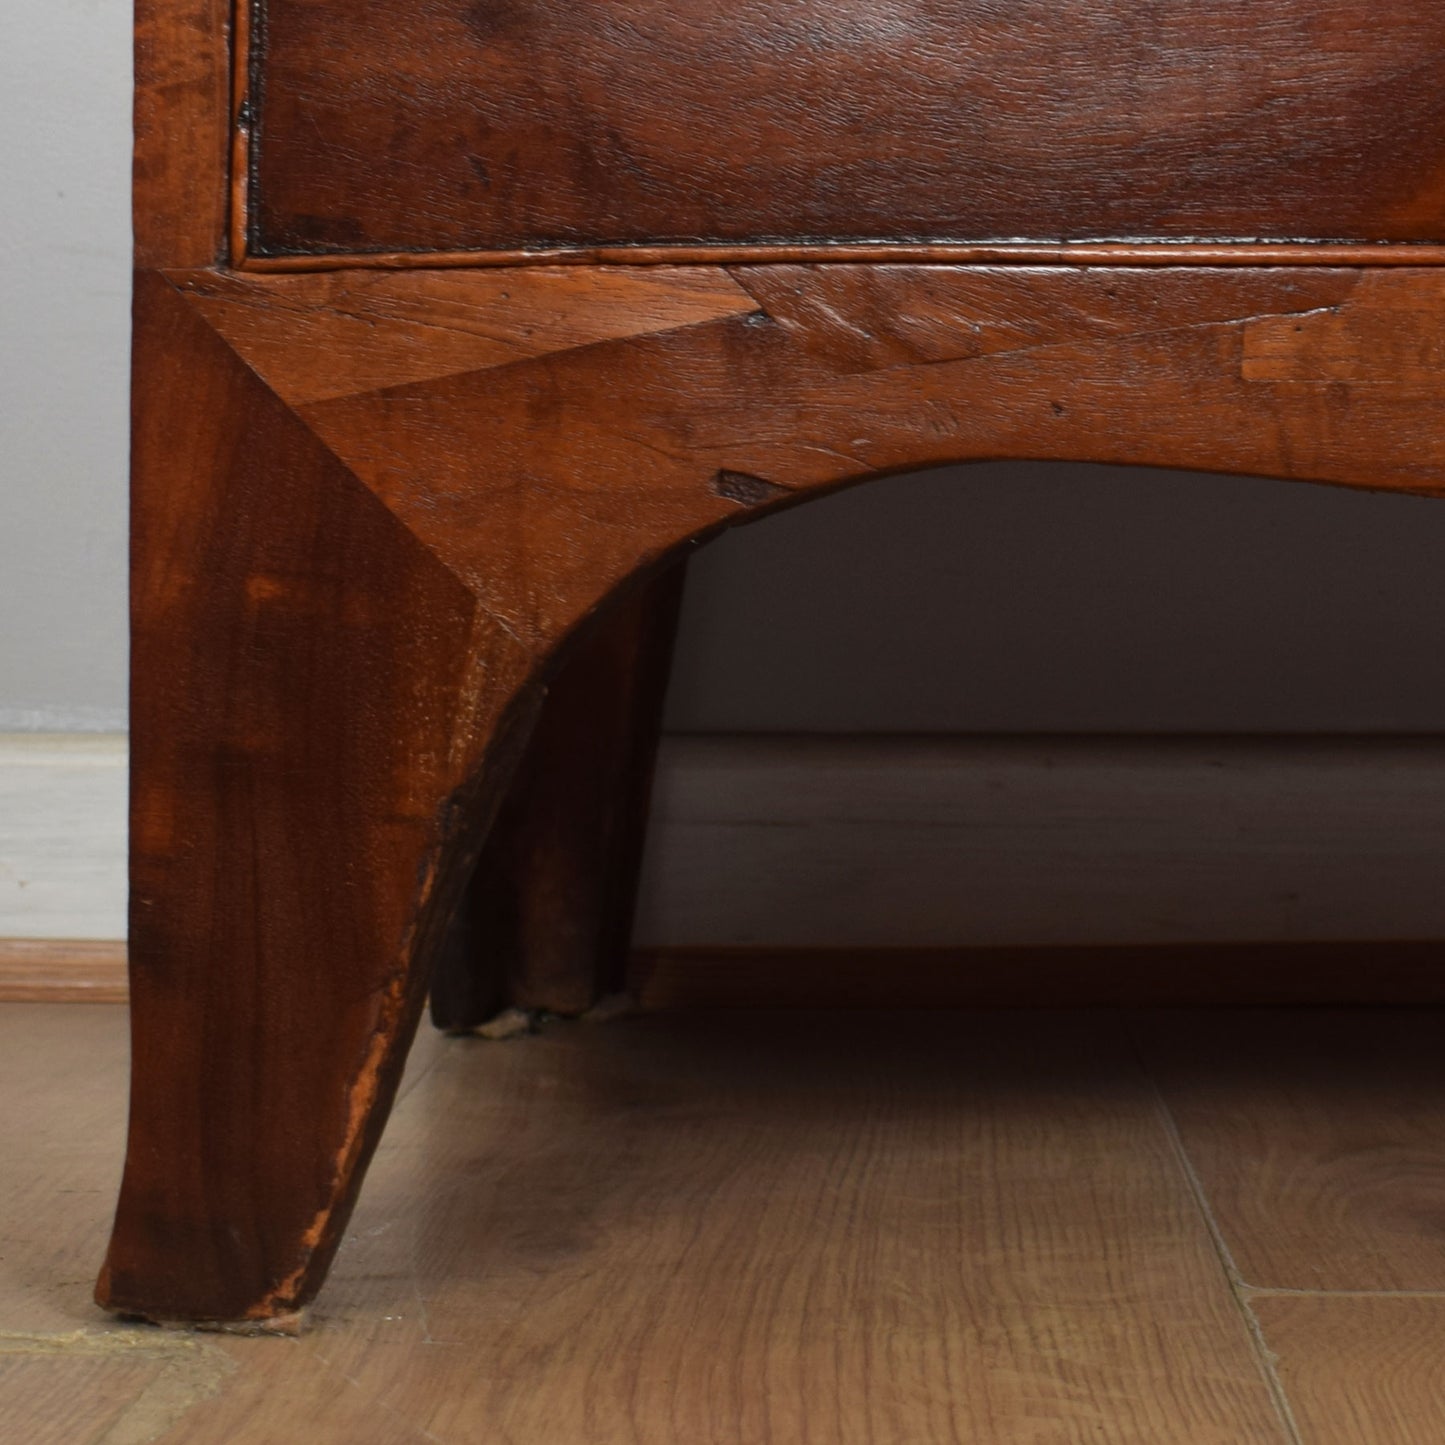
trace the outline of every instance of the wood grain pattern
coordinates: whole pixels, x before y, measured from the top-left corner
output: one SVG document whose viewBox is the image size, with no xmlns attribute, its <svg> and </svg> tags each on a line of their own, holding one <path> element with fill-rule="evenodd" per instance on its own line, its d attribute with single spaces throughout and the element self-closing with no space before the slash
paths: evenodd
<svg viewBox="0 0 1445 1445">
<path fill-rule="evenodd" d="M 252 1340 L 124 1326 L 95 1313 L 82 1278 L 96 1250 L 124 1131 L 125 1011 L 114 1007 L 8 1005 L 0 1009 L 0 1237 L 7 1242 L 0 1277 L 0 1400 L 15 1438 L 69 1445 L 79 1438 L 266 1445 L 303 1431 L 320 1445 L 450 1444 L 510 1431 L 512 1440 L 676 1440 L 680 1433 L 716 1442 L 815 1438 L 820 1399 L 881 1441 L 1132 1439 L 1186 1445 L 1200 1438 L 1324 1445 L 1433 1445 L 1441 1434 L 1443 1296 L 1254 1296 L 1250 1298 L 1300 1434 L 1261 1432 L 1218 1264 L 1198 1265 L 1199 1220 L 1180 1204 L 1151 1084 L 1132 1064 L 1129 1040 L 1099 1015 L 841 1020 L 827 1013 L 554 1026 L 538 1037 L 498 1046 L 422 1033 L 316 1328 L 297 1341 Z M 1393 1132 L 1391 1088 L 1361 1090 L 1354 1113 L 1358 1141 Z M 1321 1076 L 1310 1068 L 1290 1086 L 1303 1099 Z"/>
<path fill-rule="evenodd" d="M 154 1389 L 165 1368 L 163 1361 L 136 1351 L 129 1359 L 122 1355 L 84 1359 L 55 1353 L 8 1354 L 0 1337 L 0 1416 L 11 1439 L 31 1445 L 75 1445 L 79 1441 L 105 1441 L 123 1416 L 132 1411 L 148 1389 Z"/>
<path fill-rule="evenodd" d="M 146 273 L 137 286 L 134 629 L 133 970 L 137 1069 L 130 1164 L 102 1300 L 157 1317 L 261 1318 L 293 1309 L 314 1295 L 361 1178 L 455 902 L 563 644 L 619 587 L 652 574 L 712 531 L 854 481 L 933 463 L 1003 456 L 1054 457 L 1224 470 L 1436 494 L 1445 490 L 1445 441 L 1428 375 L 1441 305 L 1433 271 L 1324 268 L 1067 269 L 832 265 L 655 269 L 645 279 L 591 271 L 344 273 L 312 278 Z M 1403 386 L 1385 385 L 1361 360 L 1351 375 L 1247 375 L 1249 338 L 1280 353 L 1278 327 L 1316 325 L 1334 316 L 1361 358 L 1376 340 L 1419 364 Z M 432 362 L 414 332 L 441 324 Z M 514 342 L 502 307 L 517 290 Z M 161 1160 L 197 1160 L 186 1178 Z"/>
<path fill-rule="evenodd" d="M 203 1342 L 188 1334 L 125 1326 L 98 1311 L 90 1296 L 90 1276 L 103 1249 L 113 1191 L 120 1174 L 126 1131 L 126 1081 L 129 1051 L 127 1011 L 116 1005 L 7 1003 L 0 1009 L 0 1158 L 0 1238 L 5 1242 L 0 1284 L 0 1362 L 67 1356 L 87 1371 L 89 1363 L 185 1365 L 204 1395 L 225 1370 L 202 1368 Z M 434 1062 L 445 1041 L 424 1030 L 408 1060 L 402 1099 Z M 39 1437 L 13 1427 L 18 1416 L 0 1413 L 0 1436 L 20 1442 Z M 117 1434 L 104 1445 L 149 1440 L 166 1422 L 152 1419 L 152 1429 Z M 81 1427 L 59 1437 L 61 1445 L 94 1438 Z M 20 1380 L 14 1388 L 21 1396 L 38 1387 Z M 107 1371 L 99 1368 L 95 1390 L 104 1392 Z"/>
<path fill-rule="evenodd" d="M 123 1002 L 128 994 L 126 946 L 124 941 L 0 938 L 0 1002 L 62 1001 Z"/>
<path fill-rule="evenodd" d="M 125 1009 L 113 1005 L 5 1003 L 0 1009 L 0 1153 L 7 1163 L 0 1175 L 0 1236 L 7 1240 L 0 1284 L 0 1351 L 6 1334 L 67 1335 L 95 1322 L 107 1323 L 89 1299 L 89 1279 L 104 1248 L 107 1209 L 119 1175 L 125 1130 L 128 1047 Z"/>
<path fill-rule="evenodd" d="M 550 681 L 532 735 L 485 842 L 466 896 L 433 974 L 431 1017 L 440 1029 L 463 1030 L 482 1025 L 507 1006 L 572 1016 L 623 990 L 664 696 L 681 602 L 685 564 L 680 564 L 612 601 L 572 639 Z"/>
<path fill-rule="evenodd" d="M 8 1422 L 33 1414 L 77 1429 L 46 1438 L 71 1445 L 121 1384 L 141 1391 L 113 1424 L 112 1443 L 270 1445 L 302 1435 L 323 1445 L 457 1445 L 470 1439 L 742 1442 L 828 1438 L 907 1442 L 1105 1438 L 1159 1445 L 1279 1445 L 1241 1327 L 1172 1161 L 1150 1091 L 1120 1030 L 1098 1017 L 877 1021 L 806 1018 L 555 1025 L 539 1036 L 499 1046 L 422 1034 L 316 1326 L 296 1341 L 155 1330 L 105 1318 L 89 1303 L 84 1276 L 96 1247 L 124 1133 L 125 1011 L 111 1006 L 0 1007 L 0 1144 L 10 1167 L 0 1172 L 2 1361 L 45 1357 L 14 1380 Z M 159 1390 L 130 1369 L 160 1367 Z"/>
<path fill-rule="evenodd" d="M 842 1019 L 822 1014 L 802 1018 L 681 1019 L 561 1026 L 511 1045 L 454 1040 L 409 1096 L 381 1152 L 317 1329 L 294 1344 L 230 1339 L 221 1346 L 241 1368 L 215 1399 L 197 1406 L 160 1444 L 227 1445 L 273 1421 L 323 1445 L 504 1438 L 518 1445 L 840 1441 L 1105 1440 L 1123 1445 L 1285 1445 L 1256 1357 L 1150 1097 L 1116 1028 L 1095 1018 Z"/>
<path fill-rule="evenodd" d="M 1013 456 L 1136 463 L 1445 494 L 1440 282 L 1420 266 L 1360 267 L 1375 242 L 1445 245 L 1445 107 L 1437 78 L 1445 20 L 1435 0 L 1289 0 L 1140 7 L 1117 0 L 933 0 L 917 5 L 642 0 L 627 8 L 546 0 L 269 0 L 227 16 L 222 0 L 145 0 L 137 20 L 137 259 L 133 472 L 132 1116 L 125 1176 L 100 1301 L 158 1319 L 264 1321 L 302 1308 L 319 1288 L 386 1116 L 425 990 L 469 872 L 568 642 L 620 589 L 647 580 L 716 530 L 844 485 L 941 462 Z M 231 262 L 252 258 L 613 245 L 627 261 L 667 261 L 653 243 L 951 242 L 1103 240 L 1140 241 L 1280 241 L 1287 265 L 964 266 L 859 264 L 367 270 L 268 276 L 218 269 L 229 240 Z M 1191 1334 L 1164 1286 L 1162 1355 L 1089 1307 L 1068 1315 L 1037 1355 L 1026 1418 L 1076 1406 L 1091 1431 L 1101 1417 L 1058 1364 L 1101 1346 L 1114 1405 L 1159 1368 L 1182 1395 L 1173 1414 L 1136 1410 L 1115 1439 L 1160 1440 L 1163 1419 L 1189 1418 L 1194 1441 L 1275 1438 L 1256 1383 L 1191 1381 Z M 810 1359 L 835 1359 L 838 1335 L 795 1303 L 772 1314 L 774 1279 L 755 1278 L 749 1302 L 608 1321 L 611 1337 L 683 1339 L 701 1325 L 760 1361 L 777 1341 L 749 1320 L 780 1320 Z M 955 1216 L 968 1184 L 947 1129 L 929 1126 L 920 1194 L 946 1203 L 897 1220 L 945 1248 L 962 1228 L 989 1257 L 1018 1211 Z M 827 1311 L 851 1307 L 850 1279 L 875 1264 L 809 1223 L 781 1280 Z M 999 1348 L 997 1335 L 903 1336 L 909 1379 L 945 1379 Z M 709 1401 L 726 1400 L 753 1440 L 778 1423 L 712 1372 L 710 1347 L 685 1434 L 706 1435 Z M 1109 1217 L 1184 1226 L 1181 1206 L 1156 1172 Z M 1107 1241 L 1090 1241 L 1100 1294 L 1145 1286 Z M 754 1220 L 752 1194 L 726 1220 L 729 1282 Z M 988 1373 L 968 1389 L 969 1433 L 991 1434 Z M 563 1169 L 561 1198 L 591 1197 L 617 1156 L 605 1155 L 584 1187 Z M 588 1395 L 571 1374 L 559 1417 L 584 1428 Z M 1335 266 L 1300 265 L 1308 239 L 1338 243 Z M 546 1210 L 503 1238 L 520 1261 Z M 542 1299 L 537 1329 L 579 1315 Z M 927 1418 L 952 1432 L 950 1393 Z"/>
<path fill-rule="evenodd" d="M 136 267 L 213 265 L 226 252 L 229 199 L 228 153 L 231 139 L 232 56 L 229 41 L 232 0 L 135 0 L 135 73 L 134 254 Z"/>
<path fill-rule="evenodd" d="M 1245 380 L 1239 367 L 1244 332 L 1260 318 L 1348 307 L 1360 326 L 1435 328 L 1428 303 L 1408 322 L 1377 304 L 1380 275 L 1347 270 L 1093 271 L 1060 268 L 736 267 L 732 273 L 759 303 L 755 313 L 483 372 L 301 407 L 306 423 L 524 640 L 566 632 L 607 588 L 687 538 L 846 481 L 951 461 L 1000 457 L 1067 458 L 1241 472 L 1436 493 L 1445 485 L 1445 450 L 1431 400 L 1378 387 L 1297 387 Z M 1394 272 L 1394 284 L 1433 286 L 1433 273 Z M 545 581 L 525 558 L 533 549 L 548 554 Z M 752 477 L 740 494 L 721 477 Z"/>
<path fill-rule="evenodd" d="M 199 311 L 273 391 L 290 406 L 485 369 L 588 344 L 662 331 L 755 310 L 755 301 L 721 270 L 696 270 L 677 275 L 640 268 L 581 272 L 542 269 L 472 275 L 441 271 L 402 276 L 382 271 L 353 274 L 326 273 L 259 280 L 232 272 L 203 271 L 173 278 Z"/>
<path fill-rule="evenodd" d="M 113 1309 L 227 1319 L 291 1309 L 323 1271 L 386 1108 L 426 988 L 425 973 L 406 966 L 446 923 L 481 825 L 465 751 L 469 729 L 485 718 L 488 737 L 525 678 L 515 647 L 479 619 L 468 593 L 403 530 L 157 276 L 141 276 L 137 290 L 133 522 L 133 652 L 130 960 L 135 1053 L 131 1141 L 116 1233 L 98 1292 Z M 153 1161 L 187 1161 L 184 1176 Z"/>
<path fill-rule="evenodd" d="M 1268 317 L 1251 324 L 1245 332 L 1242 376 L 1249 381 L 1324 385 L 1337 382 L 1438 396 L 1445 369 L 1445 327 L 1419 324 L 1421 313 L 1445 307 L 1445 272 L 1417 276 L 1413 284 L 1397 286 L 1389 276 L 1372 277 L 1372 304 L 1368 311 L 1351 308 L 1326 308 L 1301 318 Z"/>
<path fill-rule="evenodd" d="M 1143 9 L 1124 0 L 934 0 L 906 5 L 640 0 L 625 9 L 555 0 L 380 0 L 360 12 L 338 0 L 269 0 L 257 44 L 251 249 L 256 254 L 513 248 L 660 242 L 1202 238 L 1445 241 L 1445 111 L 1437 84 L 1445 21 L 1435 0 L 1398 0 L 1383 10 L 1356 0 L 1276 0 L 1264 17 L 1252 0 L 1215 0 Z"/>
<path fill-rule="evenodd" d="M 1259 1288 L 1362 1291 L 1445 1290 L 1445 1152 L 1445 1052 L 1441 1046 L 1445 1025 L 1439 1012 L 1357 1014 L 1322 1010 L 1316 1014 L 1225 1014 L 1153 1017 L 1139 1033 L 1146 1060 L 1157 1078 L 1222 1235 L 1246 1284 Z"/>
<path fill-rule="evenodd" d="M 1445 1298 L 1304 1296 L 1258 1298 L 1252 1302 L 1300 1431 L 1302 1445 L 1435 1445 L 1445 1434 Z"/>
</svg>

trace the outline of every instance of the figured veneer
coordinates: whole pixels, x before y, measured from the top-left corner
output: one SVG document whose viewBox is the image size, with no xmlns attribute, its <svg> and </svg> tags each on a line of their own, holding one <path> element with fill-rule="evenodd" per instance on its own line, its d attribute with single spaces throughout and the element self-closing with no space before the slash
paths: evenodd
<svg viewBox="0 0 1445 1445">
<path fill-rule="evenodd" d="M 1143 5 L 1112 0 L 735 0 L 634 0 L 626 5 L 541 0 L 264 0 L 254 32 L 249 247 L 257 256 L 686 243 L 1148 239 L 1445 241 L 1445 109 L 1438 77 L 1445 16 L 1436 0 L 1272 0 L 1192 0 L 1191 4 Z"/>
</svg>

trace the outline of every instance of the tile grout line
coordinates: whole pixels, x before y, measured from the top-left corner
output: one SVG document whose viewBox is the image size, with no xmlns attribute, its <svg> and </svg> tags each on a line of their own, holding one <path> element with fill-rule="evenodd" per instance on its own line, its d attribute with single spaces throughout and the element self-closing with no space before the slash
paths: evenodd
<svg viewBox="0 0 1445 1445">
<path fill-rule="evenodd" d="M 1210 1238 L 1236 1305 L 1250 1338 L 1257 1366 L 1291 1445 L 1305 1445 L 1296 1417 L 1275 1366 L 1275 1356 L 1268 1346 L 1260 1321 L 1251 1306 L 1252 1289 L 1243 1280 L 1209 1202 L 1201 1180 L 1189 1156 L 1177 1124 L 1159 1083 L 1147 1063 L 1135 1029 L 1132 1016 L 1124 1015 L 1122 1021 L 1138 1070 L 1147 1083 L 1176 1163 L 1184 1177 Z"/>
</svg>

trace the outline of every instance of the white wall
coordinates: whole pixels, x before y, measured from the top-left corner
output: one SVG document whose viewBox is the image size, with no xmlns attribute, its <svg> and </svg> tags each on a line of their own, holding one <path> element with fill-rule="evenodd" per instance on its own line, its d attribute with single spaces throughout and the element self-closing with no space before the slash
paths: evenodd
<svg viewBox="0 0 1445 1445">
<path fill-rule="evenodd" d="M 0 6 L 0 73 L 4 142 L 0 154 L 0 429 L 0 728 L 123 726 L 125 691 L 125 480 L 129 280 L 130 6 L 127 0 L 5 0 Z"/>
</svg>

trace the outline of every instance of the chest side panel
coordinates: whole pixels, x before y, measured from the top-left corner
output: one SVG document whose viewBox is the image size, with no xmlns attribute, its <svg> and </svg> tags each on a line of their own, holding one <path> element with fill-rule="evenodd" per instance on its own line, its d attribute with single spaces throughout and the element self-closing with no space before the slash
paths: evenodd
<svg viewBox="0 0 1445 1445">
<path fill-rule="evenodd" d="M 519 249 L 660 243 L 1202 239 L 1439 242 L 1445 239 L 1445 10 L 1441 0 L 261 0 L 252 20 L 250 248 L 257 256 L 338 252 Z"/>
</svg>

